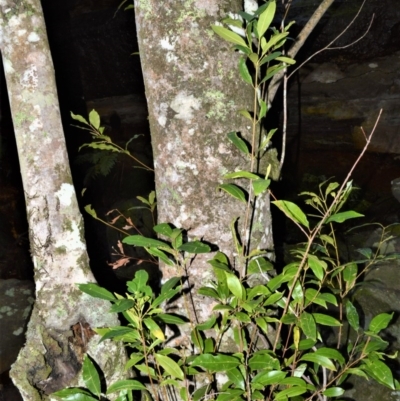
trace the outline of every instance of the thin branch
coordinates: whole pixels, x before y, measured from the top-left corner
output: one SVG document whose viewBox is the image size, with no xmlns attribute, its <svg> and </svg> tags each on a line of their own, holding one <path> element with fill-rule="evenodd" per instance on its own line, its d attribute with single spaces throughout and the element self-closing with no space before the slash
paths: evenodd
<svg viewBox="0 0 400 401">
<path fill-rule="evenodd" d="M 294 58 L 308 37 L 320 20 L 325 13 L 335 0 L 323 0 L 319 6 L 315 11 L 302 30 L 296 39 L 295 43 L 293 44 L 291 48 L 288 52 L 288 57 Z M 267 96 L 268 104 L 271 104 L 275 96 L 278 89 L 284 73 L 282 70 L 273 77 L 270 83 Z"/>
<path fill-rule="evenodd" d="M 331 47 L 332 43 L 333 44 L 348 30 L 358 17 L 366 1 L 364 0 L 355 16 L 352 20 L 340 34 L 336 37 L 327 45 L 314 53 L 308 58 L 293 70 L 288 77 L 289 78 L 303 66 L 307 63 L 313 58 L 320 53 L 326 50 L 341 50 L 352 46 L 364 38 L 369 32 L 373 22 L 375 14 L 373 14 L 370 22 L 368 27 L 364 34 L 354 41 L 349 44 L 343 46 L 335 47 Z"/>
</svg>

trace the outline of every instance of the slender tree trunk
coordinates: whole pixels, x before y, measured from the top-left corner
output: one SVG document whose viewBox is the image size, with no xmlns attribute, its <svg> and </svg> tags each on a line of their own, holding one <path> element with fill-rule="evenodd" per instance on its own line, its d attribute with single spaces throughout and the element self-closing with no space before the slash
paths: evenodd
<svg viewBox="0 0 400 401">
<path fill-rule="evenodd" d="M 11 376 L 25 401 L 48 399 L 48 394 L 66 386 L 79 383 L 79 373 L 84 353 L 88 351 L 104 370 L 107 381 L 122 377 L 124 350 L 115 343 L 97 346 L 98 336 L 89 328 L 117 324 L 115 316 L 108 313 L 109 303 L 92 298 L 78 291 L 77 283 L 93 282 L 94 278 L 89 267 L 84 237 L 82 216 L 80 214 L 72 181 L 61 122 L 52 61 L 47 38 L 40 0 L 3 0 L 0 5 L 0 44 L 17 144 L 26 203 L 29 226 L 31 253 L 33 259 L 36 288 L 36 300 L 26 334 L 27 341 L 11 371 Z"/>
<path fill-rule="evenodd" d="M 250 110 L 254 100 L 254 91 L 238 77 L 239 54 L 213 33 L 211 26 L 218 22 L 230 12 L 237 12 L 242 9 L 242 0 L 204 0 L 180 2 L 172 0 L 142 2 L 135 1 L 136 20 L 140 54 L 148 103 L 154 160 L 159 222 L 168 222 L 187 230 L 190 238 L 202 238 L 230 256 L 234 253 L 230 224 L 243 213 L 243 204 L 224 193 L 217 191 L 217 186 L 222 183 L 222 174 L 239 169 L 249 169 L 248 162 L 227 139 L 227 134 L 231 131 L 239 132 L 245 138 L 249 138 L 251 129 L 247 119 L 237 114 L 239 109 Z M 255 236 L 263 248 L 273 249 L 269 196 L 266 196 L 262 203 L 263 221 L 256 229 Z M 193 262 L 188 273 L 190 285 L 198 288 L 211 280 L 210 266 L 206 262 L 210 255 L 198 256 Z M 212 305 L 206 305 L 204 299 L 194 298 L 198 320 L 202 321 L 210 316 Z M 180 274 L 167 266 L 162 266 L 162 272 L 165 279 Z"/>
</svg>

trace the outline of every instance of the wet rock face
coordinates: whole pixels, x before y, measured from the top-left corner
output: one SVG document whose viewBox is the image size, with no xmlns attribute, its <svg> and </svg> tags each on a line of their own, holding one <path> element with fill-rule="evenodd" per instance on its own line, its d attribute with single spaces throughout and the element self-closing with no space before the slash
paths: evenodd
<svg viewBox="0 0 400 401">
<path fill-rule="evenodd" d="M 13 279 L 7 280 L 0 280 L 0 370 L 0 374 L 8 370 L 17 357 L 19 351 L 25 341 L 25 332 L 26 324 L 30 315 L 31 310 L 34 299 L 34 284 L 30 281 L 22 281 Z"/>
</svg>

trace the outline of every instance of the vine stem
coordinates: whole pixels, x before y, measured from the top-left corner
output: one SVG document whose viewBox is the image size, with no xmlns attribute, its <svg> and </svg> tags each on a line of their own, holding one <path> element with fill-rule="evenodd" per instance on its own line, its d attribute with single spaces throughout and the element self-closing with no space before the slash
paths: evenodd
<svg viewBox="0 0 400 401">
<path fill-rule="evenodd" d="M 332 210 L 334 206 L 340 197 L 346 185 L 350 179 L 352 175 L 354 170 L 364 155 L 371 141 L 381 117 L 383 109 L 381 109 L 369 136 L 367 137 L 363 128 L 361 126 L 361 130 L 365 138 L 366 143 L 360 153 L 338 191 L 334 199 L 322 218 L 316 227 L 312 230 L 308 239 L 307 247 L 305 251 L 302 259 L 300 263 L 298 271 L 293 279 L 293 283 L 290 288 L 286 303 L 283 311 L 283 315 L 286 315 L 290 304 L 290 300 L 295 287 L 295 285 L 306 263 L 307 257 L 317 234 L 321 230 L 322 226 Z M 281 332 L 283 323 L 281 321 L 278 326 L 275 339 L 273 348 L 273 352 L 275 352 L 277 347 Z"/>
</svg>

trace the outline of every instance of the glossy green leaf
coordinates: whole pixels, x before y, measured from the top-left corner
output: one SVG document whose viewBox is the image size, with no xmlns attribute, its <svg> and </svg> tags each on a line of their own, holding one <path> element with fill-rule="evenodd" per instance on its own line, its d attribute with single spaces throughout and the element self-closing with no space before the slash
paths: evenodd
<svg viewBox="0 0 400 401">
<path fill-rule="evenodd" d="M 89 114 L 89 121 L 90 123 L 96 130 L 99 129 L 100 125 L 100 117 L 98 113 L 93 108 Z"/>
<path fill-rule="evenodd" d="M 270 370 L 275 370 L 279 368 L 279 363 L 278 359 L 272 356 L 268 351 L 262 350 L 261 351 L 255 352 L 251 358 L 250 358 L 248 363 L 251 370 L 254 371 L 263 369 Z"/>
<path fill-rule="evenodd" d="M 163 235 L 169 238 L 171 237 L 173 229 L 170 224 L 166 223 L 161 223 L 154 226 L 153 229 L 155 232 L 161 235 Z"/>
<path fill-rule="evenodd" d="M 309 227 L 309 223 L 306 216 L 300 208 L 295 204 L 291 202 L 279 200 L 280 201 L 272 201 L 271 203 L 275 204 L 288 218 L 308 228 Z"/>
<path fill-rule="evenodd" d="M 350 300 L 346 300 L 345 305 L 346 311 L 346 315 L 348 322 L 352 328 L 356 331 L 358 331 L 360 327 L 359 322 L 359 316 L 357 310 Z"/>
<path fill-rule="evenodd" d="M 283 62 L 289 65 L 293 65 L 297 62 L 295 60 L 289 57 L 281 56 L 279 57 L 277 57 L 276 60 L 279 61 Z"/>
<path fill-rule="evenodd" d="M 116 326 L 109 329 L 96 329 L 96 332 L 102 336 L 99 342 L 102 342 L 107 339 L 112 339 L 121 340 L 125 342 L 133 342 L 139 340 L 140 336 L 137 330 L 130 327 Z"/>
<path fill-rule="evenodd" d="M 316 350 L 315 353 L 317 355 L 321 355 L 329 358 L 334 360 L 338 362 L 341 366 L 345 364 L 345 360 L 342 354 L 337 350 L 332 348 L 323 347 Z"/>
<path fill-rule="evenodd" d="M 82 116 L 81 115 L 77 115 L 72 112 L 70 113 L 72 118 L 73 119 L 82 123 L 86 125 L 89 125 L 88 121 Z"/>
<path fill-rule="evenodd" d="M 286 376 L 288 372 L 285 372 L 277 370 L 272 370 L 268 371 L 264 371 L 257 374 L 252 380 L 252 384 L 255 383 L 260 384 L 264 386 L 275 385 L 279 384 Z"/>
<path fill-rule="evenodd" d="M 275 394 L 274 401 L 285 401 L 289 398 L 292 398 L 298 396 L 307 392 L 307 388 L 302 386 L 295 386 L 288 388 L 279 392 Z"/>
<path fill-rule="evenodd" d="M 96 219 L 98 219 L 96 211 L 93 209 L 91 204 L 87 205 L 84 208 L 87 213 Z"/>
<path fill-rule="evenodd" d="M 229 140 L 235 145 L 237 149 L 246 154 L 249 154 L 249 151 L 247 143 L 241 138 L 238 136 L 237 132 L 231 132 L 227 135 Z"/>
<path fill-rule="evenodd" d="M 178 249 L 181 251 L 188 252 L 186 253 L 196 254 L 209 253 L 211 250 L 210 246 L 200 241 L 193 241 L 182 244 Z"/>
<path fill-rule="evenodd" d="M 133 307 L 135 303 L 133 300 L 129 299 L 123 299 L 116 301 L 112 307 L 110 308 L 109 312 L 114 313 L 119 313 L 127 310 Z"/>
<path fill-rule="evenodd" d="M 180 292 L 180 288 L 174 288 L 176 289 L 171 289 L 167 291 L 161 292 L 161 294 L 156 298 L 152 302 L 152 307 L 155 308 L 157 307 L 164 302 L 169 300 L 175 296 L 176 294 Z"/>
<path fill-rule="evenodd" d="M 238 110 L 238 113 L 243 116 L 251 122 L 253 122 L 253 118 L 249 111 L 244 109 L 240 109 L 242 110 Z"/>
<path fill-rule="evenodd" d="M 110 394 L 118 391 L 127 390 L 137 391 L 138 390 L 146 390 L 146 388 L 143 384 L 136 380 L 120 380 L 110 385 L 107 390 L 107 394 Z"/>
<path fill-rule="evenodd" d="M 246 64 L 246 61 L 244 57 L 240 57 L 239 62 L 239 71 L 240 75 L 244 81 L 245 82 L 253 86 L 253 81 Z"/>
<path fill-rule="evenodd" d="M 250 262 L 248 268 L 248 273 L 249 275 L 254 274 L 258 274 L 267 272 L 271 270 L 274 268 L 273 264 L 264 257 L 254 257 Z"/>
<path fill-rule="evenodd" d="M 247 171 L 236 171 L 234 172 L 225 174 L 223 177 L 224 179 L 228 179 L 245 178 L 253 180 L 257 180 L 260 178 L 257 175 Z"/>
<path fill-rule="evenodd" d="M 179 277 L 172 277 L 163 284 L 161 288 L 161 294 L 167 293 L 170 290 L 174 288 L 181 282 L 181 278 Z"/>
<path fill-rule="evenodd" d="M 257 34 L 259 39 L 263 36 L 269 27 L 274 17 L 276 9 L 276 2 L 274 1 L 270 1 L 272 2 L 269 2 L 267 7 L 261 14 L 257 22 Z"/>
<path fill-rule="evenodd" d="M 370 322 L 368 330 L 376 334 L 377 334 L 388 326 L 393 317 L 393 313 L 389 314 L 387 313 L 383 313 L 374 317 Z"/>
<path fill-rule="evenodd" d="M 260 110 L 258 114 L 258 119 L 259 121 L 266 116 L 268 108 L 267 104 L 264 100 L 260 98 L 258 101 L 260 106 Z"/>
<path fill-rule="evenodd" d="M 234 274 L 230 273 L 226 273 L 227 281 L 226 280 L 229 289 L 232 293 L 233 295 L 239 299 L 244 299 L 244 289 L 240 281 Z"/>
<path fill-rule="evenodd" d="M 109 144 L 102 142 L 90 142 L 92 143 L 87 143 L 82 145 L 79 149 L 79 150 L 85 147 L 107 151 L 116 152 L 120 152 L 120 150 L 118 148 L 111 144 Z"/>
<path fill-rule="evenodd" d="M 168 255 L 161 250 L 157 248 L 150 248 L 146 247 L 145 249 L 149 254 L 158 258 L 164 263 L 169 266 L 175 266 L 175 265 L 174 261 L 169 258 Z"/>
<path fill-rule="evenodd" d="M 336 326 L 342 326 L 342 324 L 336 319 L 328 315 L 323 314 L 319 313 L 315 313 L 311 314 L 313 315 L 316 322 L 318 324 L 335 327 Z"/>
<path fill-rule="evenodd" d="M 198 294 L 201 295 L 213 298 L 217 300 L 220 300 L 220 297 L 217 291 L 214 289 L 210 287 L 202 287 L 198 290 Z"/>
<path fill-rule="evenodd" d="M 105 289 L 94 283 L 88 283 L 86 284 L 79 284 L 78 287 L 81 291 L 95 298 L 98 298 L 110 301 L 115 301 L 116 299 L 114 295 L 112 293 Z"/>
<path fill-rule="evenodd" d="M 388 366 L 383 362 L 378 359 L 374 359 L 372 360 L 368 358 L 364 360 L 365 364 L 366 365 L 362 365 L 363 369 L 367 372 L 367 374 L 380 383 L 394 390 L 395 390 L 395 387 L 392 372 Z"/>
<path fill-rule="evenodd" d="M 223 190 L 235 198 L 239 200 L 244 203 L 247 203 L 245 194 L 243 190 L 239 187 L 237 185 L 231 184 L 220 184 L 218 187 L 218 188 Z"/>
<path fill-rule="evenodd" d="M 217 317 L 215 314 L 212 314 L 212 315 L 208 320 L 203 323 L 196 325 L 196 329 L 201 331 L 206 330 L 208 330 L 214 327 L 215 323 L 216 323 Z"/>
<path fill-rule="evenodd" d="M 220 354 L 216 355 L 208 354 L 203 354 L 194 358 L 192 366 L 199 366 L 209 371 L 214 372 L 221 372 L 236 368 L 241 363 L 239 359 L 235 357 L 227 355 Z"/>
<path fill-rule="evenodd" d="M 228 378 L 238 389 L 245 390 L 245 381 L 243 375 L 238 368 L 234 368 L 234 369 L 229 370 L 225 373 L 228 377 Z"/>
<path fill-rule="evenodd" d="M 252 181 L 252 184 L 255 197 L 256 196 L 258 196 L 264 192 L 265 192 L 265 190 L 269 188 L 271 181 L 270 179 L 259 179 Z"/>
<path fill-rule="evenodd" d="M 311 314 L 307 312 L 303 312 L 300 316 L 300 326 L 302 330 L 306 337 L 310 338 L 315 341 L 316 341 L 317 337 L 317 328 L 316 323 L 314 318 Z"/>
<path fill-rule="evenodd" d="M 125 237 L 122 241 L 122 242 L 127 244 L 142 247 L 154 248 L 167 249 L 171 249 L 170 245 L 166 243 L 156 239 L 150 238 L 145 237 L 141 235 L 133 235 Z"/>
<path fill-rule="evenodd" d="M 206 395 L 210 388 L 210 385 L 204 385 L 196 390 L 192 395 L 191 398 L 191 400 L 196 401 L 200 401 L 204 399 L 207 399 Z"/>
<path fill-rule="evenodd" d="M 223 39 L 231 43 L 242 46 L 248 48 L 247 44 L 246 43 L 242 37 L 228 29 L 224 27 L 217 25 L 213 25 L 212 28 L 215 33 Z"/>
<path fill-rule="evenodd" d="M 153 319 L 149 318 L 145 318 L 143 321 L 146 326 L 150 331 L 153 336 L 162 341 L 165 341 L 165 338 L 163 332 L 158 325 Z"/>
<path fill-rule="evenodd" d="M 156 355 L 155 353 L 155 358 L 158 364 L 161 365 L 164 370 L 171 376 L 178 379 L 183 380 L 184 378 L 184 374 L 182 370 L 178 364 L 172 359 L 168 356 L 157 353 Z"/>
<path fill-rule="evenodd" d="M 144 354 L 140 353 L 132 353 L 129 358 L 128 362 L 125 365 L 125 370 L 127 370 L 135 366 L 136 364 L 144 359 Z"/>
<path fill-rule="evenodd" d="M 171 314 L 158 313 L 156 316 L 157 320 L 161 320 L 163 322 L 167 324 L 171 324 L 178 325 L 187 323 L 187 320 L 185 320 L 178 316 Z"/>
<path fill-rule="evenodd" d="M 94 398 L 89 392 L 79 388 L 68 388 L 61 390 L 51 394 L 60 398 L 64 401 L 98 401 L 98 398 Z"/>
<path fill-rule="evenodd" d="M 347 211 L 345 212 L 340 212 L 330 216 L 325 222 L 326 223 L 334 222 L 341 223 L 349 219 L 354 218 L 363 217 L 365 216 L 361 214 L 354 211 Z"/>
<path fill-rule="evenodd" d="M 323 280 L 325 273 L 326 268 L 327 270 L 327 263 L 323 260 L 319 259 L 317 256 L 310 254 L 307 257 L 309 267 L 310 267 L 316 277 L 321 281 Z"/>
<path fill-rule="evenodd" d="M 331 387 L 326 390 L 322 392 L 322 394 L 328 397 L 336 397 L 340 396 L 344 394 L 345 390 L 340 387 Z"/>
<path fill-rule="evenodd" d="M 303 355 L 299 360 L 312 362 L 322 366 L 330 370 L 335 371 L 336 371 L 336 368 L 332 361 L 328 358 L 322 355 L 318 355 L 314 353 L 308 353 Z"/>
</svg>

